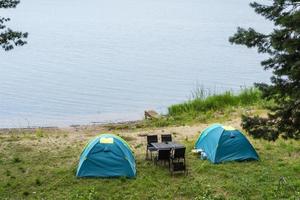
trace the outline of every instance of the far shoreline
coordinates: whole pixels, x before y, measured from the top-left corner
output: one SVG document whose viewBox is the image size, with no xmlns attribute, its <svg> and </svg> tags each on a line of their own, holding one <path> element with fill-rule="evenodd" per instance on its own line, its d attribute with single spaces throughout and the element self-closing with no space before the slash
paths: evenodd
<svg viewBox="0 0 300 200">
<path fill-rule="evenodd" d="M 135 125 L 140 123 L 144 121 L 144 119 L 139 119 L 141 120 L 133 120 L 110 122 L 92 122 L 88 124 L 75 124 L 64 126 L 39 126 L 19 127 L 14 127 L 4 128 L 0 128 L 0 134 L 12 132 L 16 133 L 16 131 L 29 131 L 27 132 L 33 131 L 37 129 L 48 130 L 55 130 L 74 129 L 83 129 L 91 127 L 107 128 L 108 127 L 116 127 L 122 125 Z"/>
</svg>

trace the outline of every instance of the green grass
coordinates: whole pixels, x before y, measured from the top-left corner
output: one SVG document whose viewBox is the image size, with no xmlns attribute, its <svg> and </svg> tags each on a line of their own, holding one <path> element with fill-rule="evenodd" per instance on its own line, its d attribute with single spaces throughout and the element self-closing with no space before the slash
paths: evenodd
<svg viewBox="0 0 300 200">
<path fill-rule="evenodd" d="M 173 125 L 183 125 L 197 123 L 209 123 L 213 121 L 217 120 L 221 122 L 229 119 L 233 113 L 241 115 L 244 111 L 263 109 L 264 111 L 266 107 L 271 105 L 272 102 L 268 102 L 261 99 L 261 92 L 256 88 L 247 88 L 243 89 L 238 93 L 234 93 L 229 91 L 219 94 L 214 93 L 210 92 L 205 92 L 204 88 L 197 88 L 192 94 L 192 99 L 187 101 L 183 103 L 173 105 L 168 108 L 168 114 L 162 118 L 150 120 L 145 120 L 135 125 L 135 126 L 144 128 L 149 127 L 161 127 Z M 132 127 L 119 127 L 122 128 L 133 128 Z"/>
<path fill-rule="evenodd" d="M 197 87 L 191 94 L 192 99 L 179 104 L 171 105 L 168 109 L 168 113 L 160 118 L 157 119 L 143 120 L 135 122 L 122 124 L 109 124 L 105 126 L 111 130 L 132 130 L 138 128 L 145 128 L 162 127 L 183 125 L 191 125 L 197 123 L 212 123 L 216 121 L 223 122 L 229 119 L 234 115 L 239 117 L 246 112 L 252 111 L 259 115 L 266 112 L 266 108 L 273 105 L 273 101 L 266 101 L 261 98 L 261 92 L 256 88 L 243 88 L 240 92 L 236 93 L 229 91 L 219 94 L 217 94 L 211 91 L 207 91 L 202 87 Z"/>
<path fill-rule="evenodd" d="M 232 92 L 228 91 L 224 93 L 220 94 L 212 94 L 206 97 L 201 94 L 204 92 L 200 91 L 196 92 L 202 95 L 193 95 L 197 97 L 193 99 L 184 103 L 180 104 L 173 105 L 168 108 L 168 112 L 170 116 L 176 116 L 185 114 L 198 115 L 212 111 L 223 111 L 228 108 L 231 107 L 247 106 L 260 105 L 262 104 L 261 95 L 260 91 L 255 88 L 243 89 L 240 93 L 236 94 Z"/>
<path fill-rule="evenodd" d="M 165 167 L 157 166 L 150 162 L 144 160 L 144 145 L 141 150 L 136 152 L 137 162 L 137 179 L 79 179 L 75 177 L 76 166 L 82 149 L 90 136 L 83 140 L 77 133 L 61 134 L 45 133 L 47 138 L 32 134 L 19 135 L 18 139 L 14 136 L 0 137 L 0 199 L 300 199 L 300 141 L 290 140 L 286 141 L 281 139 L 276 142 L 269 142 L 261 140 L 250 140 L 258 151 L 261 160 L 257 162 L 233 162 L 215 165 L 207 161 L 203 161 L 190 152 L 193 147 L 193 141 L 182 141 L 187 147 L 187 161 L 189 172 L 187 176 L 179 175 L 172 177 Z M 132 137 L 138 137 L 134 132 Z"/>
</svg>

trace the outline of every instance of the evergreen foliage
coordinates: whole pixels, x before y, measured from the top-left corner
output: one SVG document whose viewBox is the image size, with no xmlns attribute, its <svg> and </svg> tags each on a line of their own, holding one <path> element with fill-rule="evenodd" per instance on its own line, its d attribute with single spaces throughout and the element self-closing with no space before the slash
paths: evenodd
<svg viewBox="0 0 300 200">
<path fill-rule="evenodd" d="M 262 97 L 268 100 L 272 99 L 275 103 L 271 108 L 267 118 L 243 116 L 243 127 L 251 134 L 255 137 L 271 140 L 275 140 L 281 135 L 285 138 L 291 138 L 300 139 L 300 0 L 272 0 L 271 4 L 265 5 L 255 2 L 250 4 L 257 14 L 264 16 L 268 20 L 274 23 L 274 28 L 272 32 L 268 34 L 258 33 L 252 28 L 246 29 L 238 27 L 237 32 L 228 40 L 232 43 L 240 45 L 244 45 L 250 48 L 254 47 L 257 48 L 259 53 L 269 54 L 269 58 L 261 62 L 265 70 L 272 70 L 273 74 L 271 78 L 271 84 L 259 83 L 255 84 L 262 92 Z"/>
<path fill-rule="evenodd" d="M 28 33 L 18 32 L 20 31 L 15 31 L 9 28 L 4 24 L 9 21 L 10 21 L 10 18 L 1 17 L 0 15 L 0 45 L 3 49 L 7 51 L 13 49 L 15 45 L 16 46 L 22 46 L 27 43 L 23 39 L 28 37 Z M 17 4 L 21 3 L 20 2 L 19 0 L 0 0 L 0 9 L 3 8 L 3 9 L 12 8 L 16 8 Z"/>
</svg>

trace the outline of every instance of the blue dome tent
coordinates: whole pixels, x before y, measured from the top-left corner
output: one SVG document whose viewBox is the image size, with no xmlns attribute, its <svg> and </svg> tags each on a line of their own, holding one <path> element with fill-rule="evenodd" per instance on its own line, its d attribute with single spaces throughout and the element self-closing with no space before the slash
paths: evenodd
<svg viewBox="0 0 300 200">
<path fill-rule="evenodd" d="M 126 177 L 131 178 L 136 176 L 136 170 L 135 159 L 129 145 L 126 141 L 119 137 L 115 135 L 111 134 L 102 134 L 91 140 L 86 146 L 81 154 L 79 164 L 77 170 L 76 176 L 79 177 Z"/>
<path fill-rule="evenodd" d="M 204 130 L 200 135 L 197 140 L 195 144 L 195 148 L 204 151 L 208 159 L 213 163 L 219 163 L 229 161 L 259 160 L 258 154 L 245 136 L 238 130 L 232 127 L 224 126 L 220 124 L 214 124 Z"/>
</svg>

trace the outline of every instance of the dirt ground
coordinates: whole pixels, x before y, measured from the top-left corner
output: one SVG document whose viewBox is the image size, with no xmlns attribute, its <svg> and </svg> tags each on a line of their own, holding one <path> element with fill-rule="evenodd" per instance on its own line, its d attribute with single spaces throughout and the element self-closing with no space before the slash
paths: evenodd
<svg viewBox="0 0 300 200">
<path fill-rule="evenodd" d="M 137 157 L 143 157 L 145 153 L 146 135 L 155 134 L 159 136 L 162 134 L 172 133 L 173 141 L 177 142 L 186 141 L 195 141 L 199 135 L 209 124 L 202 123 L 193 125 L 164 127 L 162 128 L 139 128 L 133 129 L 111 130 L 105 125 L 95 126 L 97 125 L 64 128 L 44 130 L 45 129 L 38 129 L 27 131 L 21 130 L 15 130 L 10 133 L 4 133 L 0 134 L 0 138 L 4 139 L 2 145 L 7 146 L 11 140 L 29 148 L 38 147 L 42 151 L 46 150 L 50 151 L 54 148 L 59 148 L 63 146 L 78 145 L 78 149 L 82 149 L 88 141 L 99 134 L 108 133 L 117 134 L 126 140 L 131 146 Z M 228 121 L 228 123 L 223 125 L 231 126 L 240 129 L 240 118 L 236 118 L 236 119 Z"/>
</svg>

